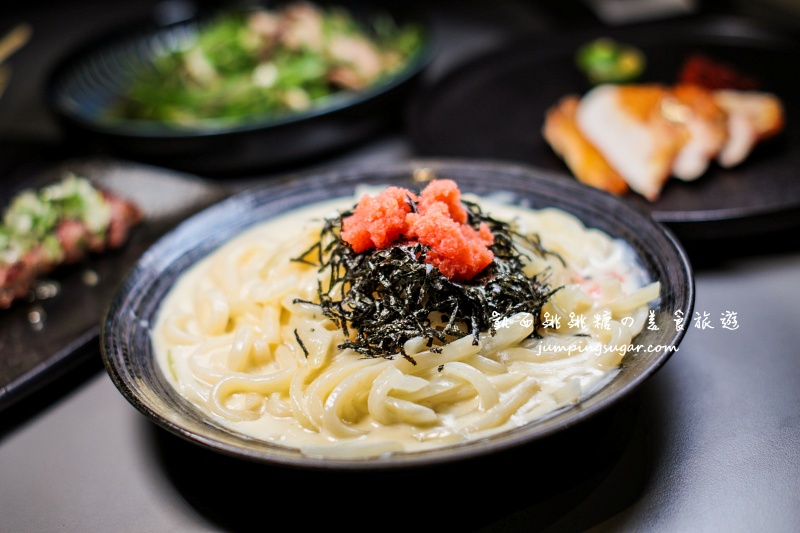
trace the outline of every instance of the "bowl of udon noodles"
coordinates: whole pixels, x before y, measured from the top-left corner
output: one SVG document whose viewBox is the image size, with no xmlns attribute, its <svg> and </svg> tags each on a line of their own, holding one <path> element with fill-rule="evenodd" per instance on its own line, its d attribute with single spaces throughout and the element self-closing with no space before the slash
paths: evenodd
<svg viewBox="0 0 800 533">
<path fill-rule="evenodd" d="M 182 222 L 141 257 L 111 302 L 101 328 L 102 359 L 114 384 L 131 404 L 170 433 L 214 452 L 267 464 L 315 469 L 382 470 L 449 464 L 516 448 L 558 433 L 591 418 L 629 396 L 677 351 L 694 305 L 694 280 L 687 256 L 669 229 L 609 194 L 526 166 L 494 162 L 455 160 L 414 160 L 382 167 L 349 167 L 274 180 L 234 195 Z"/>
</svg>

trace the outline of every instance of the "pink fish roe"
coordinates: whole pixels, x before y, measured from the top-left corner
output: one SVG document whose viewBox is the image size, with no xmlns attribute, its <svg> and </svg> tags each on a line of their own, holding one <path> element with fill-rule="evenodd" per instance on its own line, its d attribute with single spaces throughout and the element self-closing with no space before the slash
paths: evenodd
<svg viewBox="0 0 800 533">
<path fill-rule="evenodd" d="M 410 197 L 414 202 L 418 198 L 410 191 L 397 187 L 390 187 L 375 197 L 365 195 L 361 198 L 352 215 L 344 219 L 341 235 L 342 239 L 349 244 L 357 254 L 372 248 L 383 249 L 394 242 L 407 231 L 406 215 L 411 212 L 411 207 L 405 198 Z"/>
<path fill-rule="evenodd" d="M 424 212 L 434 203 L 443 203 L 447 206 L 451 220 L 463 224 L 467 222 L 467 214 L 466 210 L 461 203 L 461 193 L 456 183 L 451 180 L 444 179 L 431 181 L 422 192 L 421 195 L 418 208 L 420 212 Z"/>
<path fill-rule="evenodd" d="M 494 237 L 486 225 L 482 223 L 478 231 L 466 224 L 467 213 L 461 202 L 461 194 L 456 183 L 451 180 L 437 180 L 430 183 L 418 197 L 405 188 L 390 187 L 376 197 L 366 196 L 362 197 L 351 216 L 344 219 L 341 237 L 358 253 L 374 248 L 384 248 L 398 241 L 417 241 L 431 248 L 425 261 L 438 268 L 443 275 L 455 281 L 463 281 L 471 279 L 491 263 L 494 256 L 489 248 L 493 243 Z M 408 198 L 417 203 L 417 213 L 412 213 Z"/>
</svg>

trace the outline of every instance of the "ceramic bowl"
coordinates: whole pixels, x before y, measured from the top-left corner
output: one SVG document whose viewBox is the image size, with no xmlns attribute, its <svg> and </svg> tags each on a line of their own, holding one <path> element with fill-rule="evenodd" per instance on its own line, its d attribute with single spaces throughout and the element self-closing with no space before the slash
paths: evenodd
<svg viewBox="0 0 800 533">
<path fill-rule="evenodd" d="M 222 453 L 264 463 L 314 469 L 380 470 L 439 465 L 488 455 L 521 446 L 558 433 L 607 409 L 632 393 L 667 361 L 685 334 L 673 324 L 677 312 L 691 318 L 694 299 L 694 284 L 691 266 L 684 251 L 671 232 L 648 216 L 609 194 L 523 166 L 487 162 L 444 160 L 422 160 L 380 168 L 347 168 L 290 178 L 241 192 L 193 216 L 158 241 L 137 263 L 113 300 L 103 323 L 101 335 L 102 355 L 110 377 L 124 397 L 159 426 L 191 442 Z M 631 244 L 651 279 L 661 281 L 661 295 L 653 322 L 658 329 L 645 328 L 633 342 L 657 348 L 624 358 L 619 372 L 607 385 L 577 403 L 546 418 L 488 438 L 428 451 L 400 453 L 360 459 L 327 458 L 303 455 L 299 450 L 256 440 L 222 427 L 185 399 L 168 382 L 155 359 L 150 335 L 160 303 L 180 275 L 202 258 L 250 226 L 292 209 L 328 199 L 353 195 L 356 187 L 364 184 L 420 187 L 413 177 L 421 175 L 420 170 L 457 181 L 462 191 L 485 195 L 501 192 L 512 201 L 532 208 L 557 207 L 578 216 L 588 227 L 595 227 Z"/>
</svg>

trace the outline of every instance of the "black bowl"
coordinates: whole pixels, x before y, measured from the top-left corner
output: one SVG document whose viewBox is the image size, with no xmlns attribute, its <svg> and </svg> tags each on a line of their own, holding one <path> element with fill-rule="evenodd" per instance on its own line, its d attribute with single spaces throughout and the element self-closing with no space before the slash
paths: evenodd
<svg viewBox="0 0 800 533">
<path fill-rule="evenodd" d="M 150 64 L 156 55 L 175 48 L 199 31 L 207 21 L 228 7 L 199 13 L 174 23 L 160 24 L 154 19 L 92 40 L 61 59 L 49 75 L 46 86 L 46 103 L 65 133 L 67 142 L 116 156 L 208 176 L 239 174 L 287 166 L 311 159 L 328 156 L 401 123 L 403 106 L 421 75 L 433 58 L 433 43 L 429 25 L 422 16 L 407 10 L 388 10 L 345 0 L 318 3 L 344 7 L 359 20 L 368 21 L 379 13 L 389 15 L 399 23 L 414 23 L 423 28 L 424 42 L 420 50 L 403 69 L 390 78 L 361 91 L 338 95 L 305 111 L 278 116 L 266 115 L 233 122 L 210 120 L 192 128 L 178 127 L 162 122 L 103 118 L 103 112 L 120 99 L 135 76 Z M 264 1 L 266 7 L 276 3 Z"/>
<path fill-rule="evenodd" d="M 101 341 L 102 354 L 107 371 L 125 398 L 153 421 L 174 434 L 218 452 L 268 464 L 326 470 L 337 469 L 374 471 L 448 464 L 511 449 L 560 432 L 612 406 L 631 393 L 666 362 L 685 334 L 672 323 L 676 312 L 690 319 L 694 302 L 694 282 L 687 256 L 669 230 L 610 194 L 527 167 L 487 162 L 437 161 L 422 160 L 385 168 L 355 168 L 289 178 L 239 193 L 195 215 L 157 242 L 133 269 L 112 302 L 102 326 Z M 555 206 L 578 216 L 584 223 L 630 243 L 651 278 L 662 282 L 661 297 L 654 316 L 658 330 L 645 329 L 635 338 L 635 343 L 658 348 L 624 358 L 620 371 L 608 385 L 573 406 L 550 417 L 486 439 L 433 450 L 359 459 L 311 458 L 296 450 L 255 440 L 219 426 L 180 396 L 162 374 L 151 347 L 150 330 L 160 303 L 180 275 L 199 260 L 249 226 L 292 209 L 323 200 L 351 195 L 359 184 L 389 184 L 419 188 L 413 177 L 415 169 L 431 169 L 438 177 L 454 179 L 463 191 L 486 195 L 501 191 L 513 195 L 515 201 L 534 208 Z"/>
</svg>

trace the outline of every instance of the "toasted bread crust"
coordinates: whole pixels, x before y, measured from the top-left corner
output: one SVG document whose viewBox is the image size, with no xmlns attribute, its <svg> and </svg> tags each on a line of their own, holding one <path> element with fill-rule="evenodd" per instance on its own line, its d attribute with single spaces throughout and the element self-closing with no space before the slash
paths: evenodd
<svg viewBox="0 0 800 533">
<path fill-rule="evenodd" d="M 579 181 L 615 194 L 623 194 L 631 189 L 651 201 L 657 200 L 670 176 L 687 181 L 698 179 L 715 159 L 722 167 L 731 167 L 741 163 L 758 143 L 779 133 L 785 126 L 785 115 L 781 100 L 775 95 L 763 92 L 724 89 L 714 90 L 686 83 L 665 87 L 656 84 L 599 86 L 583 96 L 568 95 L 546 111 L 542 134 L 555 153 L 560 156 Z"/>
<path fill-rule="evenodd" d="M 601 154 L 585 137 L 579 129 L 575 120 L 575 115 L 579 101 L 579 96 L 571 95 L 564 98 L 556 105 L 547 110 L 543 130 L 543 135 L 555 152 L 562 158 L 578 180 L 591 186 L 616 194 L 623 194 L 629 190 L 628 185 L 619 173 L 612 168 Z"/>
</svg>

